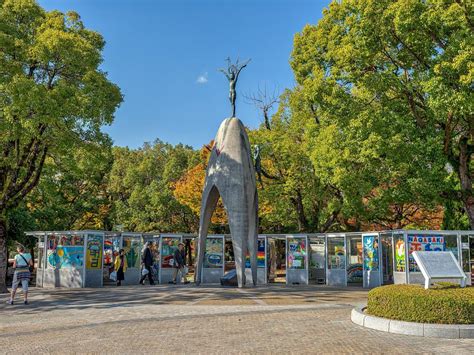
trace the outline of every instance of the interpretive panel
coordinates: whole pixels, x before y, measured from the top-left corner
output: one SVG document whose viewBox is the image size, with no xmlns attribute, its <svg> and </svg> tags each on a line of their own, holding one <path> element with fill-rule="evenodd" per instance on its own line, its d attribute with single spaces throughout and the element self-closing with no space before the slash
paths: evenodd
<svg viewBox="0 0 474 355">
<path fill-rule="evenodd" d="M 364 258 L 364 269 L 370 271 L 377 271 L 379 268 L 379 251 L 378 236 L 372 235 L 363 236 Z"/>
<path fill-rule="evenodd" d="M 369 235 L 363 235 L 363 253 L 364 257 L 363 270 L 363 286 L 367 288 L 371 288 L 380 286 L 382 282 L 381 271 L 379 265 L 379 236 L 374 234 Z"/>
<path fill-rule="evenodd" d="M 87 239 L 86 260 L 86 268 L 91 270 L 92 269 L 102 269 L 102 235 L 96 235 L 90 234 Z"/>
<path fill-rule="evenodd" d="M 414 251 L 413 256 L 426 280 L 425 284 L 425 288 L 428 288 L 431 279 L 460 279 L 464 281 L 466 277 L 452 252 L 436 252 Z"/>
<path fill-rule="evenodd" d="M 306 238 L 288 238 L 287 242 L 288 247 L 287 254 L 287 269 L 306 269 Z"/>
<path fill-rule="evenodd" d="M 224 242 L 223 238 L 218 238 L 208 237 L 206 240 L 206 248 L 204 260 L 204 268 L 222 268 L 224 264 L 223 250 L 224 246 Z"/>
<path fill-rule="evenodd" d="M 423 265 L 429 274 L 431 278 L 444 278 L 459 277 L 463 277 L 464 274 L 460 268 L 452 252 L 440 252 L 436 253 L 430 252 L 422 252 L 418 251 L 415 252 L 419 260 Z"/>
<path fill-rule="evenodd" d="M 224 236 L 214 236 L 212 237 L 206 237 L 206 247 L 204 257 L 203 270 L 201 278 L 201 282 L 205 284 L 214 284 L 219 283 L 221 278 L 224 274 Z"/>
<path fill-rule="evenodd" d="M 286 283 L 290 285 L 303 284 L 308 284 L 307 252 L 307 236 L 287 236 L 286 240 L 287 266 Z"/>
</svg>

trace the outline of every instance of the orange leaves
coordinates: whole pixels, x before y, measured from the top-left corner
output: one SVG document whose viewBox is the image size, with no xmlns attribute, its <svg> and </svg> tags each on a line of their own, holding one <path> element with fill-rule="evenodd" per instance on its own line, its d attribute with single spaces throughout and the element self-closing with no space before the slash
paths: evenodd
<svg viewBox="0 0 474 355">
<path fill-rule="evenodd" d="M 198 164 L 187 171 L 185 173 L 173 186 L 173 193 L 178 202 L 189 207 L 198 217 L 200 212 L 202 192 L 204 186 L 206 169 L 213 143 L 212 141 L 209 145 L 203 146 L 200 153 L 201 160 Z M 227 216 L 221 200 L 219 200 L 217 207 L 212 218 L 212 223 L 217 224 L 227 224 Z"/>
</svg>

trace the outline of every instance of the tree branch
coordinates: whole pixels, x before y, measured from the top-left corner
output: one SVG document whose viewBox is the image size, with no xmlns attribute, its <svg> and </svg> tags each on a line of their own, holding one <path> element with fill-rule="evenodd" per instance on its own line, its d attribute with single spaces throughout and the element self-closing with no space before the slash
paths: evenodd
<svg viewBox="0 0 474 355">
<path fill-rule="evenodd" d="M 11 208 L 16 207 L 21 200 L 38 184 L 47 154 L 48 148 L 46 145 L 41 152 L 41 157 L 39 163 L 31 180 L 18 194 L 9 201 L 6 201 L 7 207 Z"/>
</svg>

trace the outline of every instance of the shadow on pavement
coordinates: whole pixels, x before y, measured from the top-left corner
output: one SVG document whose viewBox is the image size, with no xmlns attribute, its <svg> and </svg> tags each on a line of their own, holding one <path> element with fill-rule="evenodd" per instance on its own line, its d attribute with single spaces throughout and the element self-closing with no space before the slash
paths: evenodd
<svg viewBox="0 0 474 355">
<path fill-rule="evenodd" d="M 8 296 L 4 294 L 4 301 L 0 305 L 0 311 L 29 314 L 34 314 L 56 309 L 111 309 L 119 307 L 133 307 L 143 305 L 165 305 L 170 304 L 187 306 L 199 304 L 211 306 L 248 304 L 259 305 L 284 305 L 324 303 L 358 303 L 366 298 L 367 291 L 361 288 L 336 288 L 325 286 L 299 286 L 287 287 L 283 285 L 238 289 L 234 288 L 225 288 L 218 286 L 196 286 L 192 285 L 160 285 L 154 286 L 144 285 L 115 287 L 72 289 L 48 288 L 33 288 L 30 293 L 30 302 L 28 306 L 23 305 L 21 291 L 17 295 L 15 305 L 11 306 L 4 303 Z"/>
</svg>

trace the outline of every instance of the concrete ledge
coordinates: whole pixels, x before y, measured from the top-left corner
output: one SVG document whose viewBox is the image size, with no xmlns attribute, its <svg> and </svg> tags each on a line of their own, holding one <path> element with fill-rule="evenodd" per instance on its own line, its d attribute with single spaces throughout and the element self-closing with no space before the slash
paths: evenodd
<svg viewBox="0 0 474 355">
<path fill-rule="evenodd" d="M 367 328 L 398 334 L 411 335 L 418 336 L 455 339 L 464 338 L 474 339 L 474 324 L 468 325 L 435 324 L 425 323 L 406 322 L 367 315 L 364 311 L 366 307 L 355 307 L 351 313 L 351 319 L 353 323 Z"/>
<path fill-rule="evenodd" d="M 390 325 L 390 321 L 389 319 L 371 316 L 366 316 L 364 320 L 364 327 L 382 331 L 389 332 Z"/>
<path fill-rule="evenodd" d="M 460 338 L 460 334 L 459 325 L 453 325 L 431 324 L 424 324 L 423 331 L 424 329 L 424 336 L 427 337 L 448 338 L 453 339 Z"/>
<path fill-rule="evenodd" d="M 390 320 L 389 332 L 391 333 L 408 335 L 423 336 L 424 336 L 423 324 L 421 323 L 406 322 L 404 321 Z"/>
<path fill-rule="evenodd" d="M 461 325 L 459 326 L 460 334 L 460 338 L 463 338 L 474 339 L 474 327 L 471 325 Z"/>
<path fill-rule="evenodd" d="M 357 308 L 353 308 L 351 314 L 351 320 L 356 324 L 362 326 L 364 326 L 364 320 L 366 316 L 363 312 L 358 312 Z"/>
</svg>

